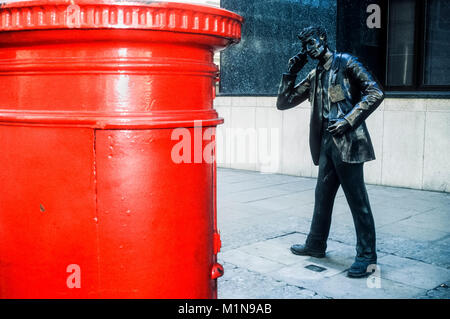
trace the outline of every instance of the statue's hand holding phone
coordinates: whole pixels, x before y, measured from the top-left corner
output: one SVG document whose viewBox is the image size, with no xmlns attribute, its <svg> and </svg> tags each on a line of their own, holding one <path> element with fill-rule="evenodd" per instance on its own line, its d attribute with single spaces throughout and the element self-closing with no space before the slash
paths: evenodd
<svg viewBox="0 0 450 319">
<path fill-rule="evenodd" d="M 304 44 L 302 44 L 302 50 L 294 56 L 293 57 L 289 59 L 288 66 L 288 72 L 291 74 L 297 74 L 304 66 L 307 62 L 307 59 L 306 48 Z"/>
</svg>

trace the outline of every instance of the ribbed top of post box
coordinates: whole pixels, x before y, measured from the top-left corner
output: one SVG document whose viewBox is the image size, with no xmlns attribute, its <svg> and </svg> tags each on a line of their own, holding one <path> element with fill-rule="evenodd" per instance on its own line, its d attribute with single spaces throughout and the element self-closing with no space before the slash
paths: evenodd
<svg viewBox="0 0 450 319">
<path fill-rule="evenodd" d="M 0 4 L 0 31 L 11 31 L 53 29 L 132 29 L 169 31 L 213 35 L 228 38 L 234 41 L 239 41 L 241 34 L 242 17 L 232 12 L 217 8 L 199 5 L 169 2 L 140 1 L 74 0 L 30 0 L 28 1 L 20 1 L 4 2 Z"/>
</svg>

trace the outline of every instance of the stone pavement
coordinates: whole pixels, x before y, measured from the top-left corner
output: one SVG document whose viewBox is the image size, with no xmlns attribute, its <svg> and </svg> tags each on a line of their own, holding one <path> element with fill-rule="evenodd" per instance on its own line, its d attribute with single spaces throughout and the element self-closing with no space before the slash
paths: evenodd
<svg viewBox="0 0 450 319">
<path fill-rule="evenodd" d="M 218 258 L 225 268 L 225 274 L 218 281 L 218 298 L 268 299 L 331 298 L 450 298 L 450 219 L 450 194 L 371 185 L 367 185 L 375 221 L 377 234 L 378 269 L 371 278 L 356 279 L 346 278 L 346 271 L 354 259 L 356 238 L 351 214 L 341 189 L 337 193 L 326 258 L 321 259 L 293 255 L 288 248 L 295 243 L 303 243 L 309 230 L 314 202 L 315 179 L 219 168 L 217 189 L 218 221 L 222 242 L 222 248 Z"/>
</svg>

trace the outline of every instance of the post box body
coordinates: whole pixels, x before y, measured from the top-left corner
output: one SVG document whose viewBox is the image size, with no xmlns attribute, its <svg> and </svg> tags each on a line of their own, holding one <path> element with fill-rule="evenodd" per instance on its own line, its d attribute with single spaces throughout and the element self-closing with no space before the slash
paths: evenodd
<svg viewBox="0 0 450 319">
<path fill-rule="evenodd" d="M 220 245 L 215 218 L 215 183 L 214 128 L 222 122 L 212 105 L 217 67 L 212 63 L 214 51 L 239 40 L 241 17 L 227 11 L 199 6 L 168 3 L 113 3 L 97 1 L 67 1 L 34 1 L 1 5 L 0 61 L 0 298 L 215 298 L 217 293 L 217 271 L 221 270 L 215 258 Z M 182 152 L 174 152 L 174 146 L 189 135 Z M 190 161 L 179 162 L 174 156 L 190 152 Z M 174 134 L 178 128 L 184 135 Z"/>
</svg>

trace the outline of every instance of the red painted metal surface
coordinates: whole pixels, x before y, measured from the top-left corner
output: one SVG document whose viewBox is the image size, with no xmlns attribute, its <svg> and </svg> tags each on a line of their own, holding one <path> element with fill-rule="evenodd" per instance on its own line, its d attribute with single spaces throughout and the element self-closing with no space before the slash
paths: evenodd
<svg viewBox="0 0 450 319">
<path fill-rule="evenodd" d="M 202 121 L 201 133 L 222 123 L 212 105 L 217 69 L 213 62 L 213 52 L 239 41 L 242 18 L 228 11 L 204 6 L 170 3 L 44 0 L 0 4 L 0 207 L 0 298 L 217 298 L 217 278 L 224 273 L 216 258 L 220 245 L 216 219 L 215 160 L 178 164 L 171 159 L 172 148 L 178 141 L 170 139 L 173 129 L 182 127 L 195 136 L 197 121 Z M 198 147 L 193 137 L 189 142 L 193 153 Z M 210 141 L 200 141 L 202 151 Z"/>
</svg>

